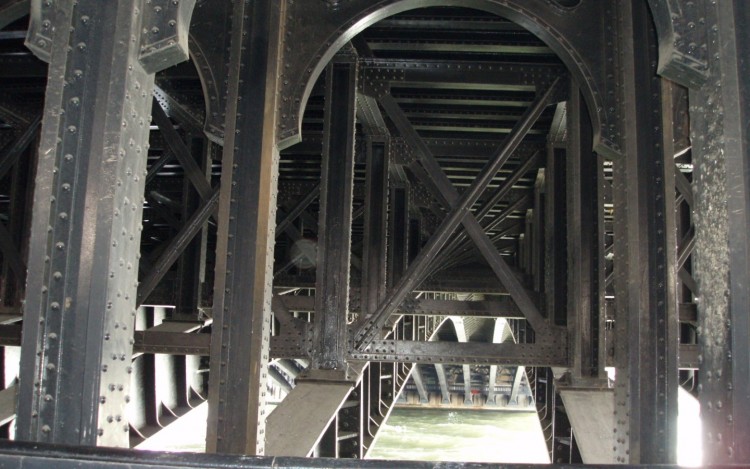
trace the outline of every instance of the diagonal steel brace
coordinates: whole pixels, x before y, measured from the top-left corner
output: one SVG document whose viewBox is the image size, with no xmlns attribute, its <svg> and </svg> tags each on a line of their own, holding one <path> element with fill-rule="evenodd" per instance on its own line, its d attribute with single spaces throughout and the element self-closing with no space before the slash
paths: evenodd
<svg viewBox="0 0 750 469">
<path fill-rule="evenodd" d="M 497 172 L 521 142 L 546 107 L 556 95 L 563 80 L 558 77 L 546 91 L 538 96 L 515 126 L 495 156 L 491 159 L 471 186 L 460 196 L 391 94 L 384 94 L 379 101 L 404 138 L 417 152 L 433 183 L 427 186 L 439 190 L 440 200 L 451 210 L 427 244 L 419 253 L 393 290 L 392 294 L 356 332 L 355 343 L 357 348 L 362 349 L 379 336 L 380 331 L 390 316 L 410 293 L 423 279 L 433 258 L 445 244 L 461 222 L 501 282 L 506 287 L 521 311 L 537 334 L 543 337 L 549 326 L 527 292 L 501 257 L 475 217 L 469 209 L 479 198 Z"/>
</svg>

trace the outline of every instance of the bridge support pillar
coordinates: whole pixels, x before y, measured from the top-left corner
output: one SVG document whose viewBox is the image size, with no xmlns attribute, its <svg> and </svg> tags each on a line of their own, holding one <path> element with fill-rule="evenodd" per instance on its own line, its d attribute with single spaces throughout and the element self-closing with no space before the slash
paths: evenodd
<svg viewBox="0 0 750 469">
<path fill-rule="evenodd" d="M 218 222 L 212 334 L 210 357 L 209 406 L 206 448 L 208 452 L 261 455 L 265 452 L 266 388 L 269 353 L 278 163 L 275 116 L 278 74 L 277 66 L 285 1 L 260 0 L 252 2 L 235 2 L 232 14 L 232 36 Z"/>
<path fill-rule="evenodd" d="M 187 32 L 194 1 L 118 2 L 112 5 L 95 0 L 63 0 L 56 2 L 34 2 L 26 45 L 49 66 L 31 229 L 17 419 L 17 439 L 72 445 L 129 446 L 129 431 L 126 410 L 129 393 L 142 213 L 154 73 L 187 58 Z"/>
<path fill-rule="evenodd" d="M 689 93 L 692 148 L 695 165 L 694 183 L 696 219 L 696 244 L 694 254 L 694 270 L 700 294 L 698 308 L 699 340 L 702 352 L 699 395 L 703 425 L 704 464 L 750 464 L 750 361 L 750 199 L 750 132 L 747 123 L 750 118 L 750 66 L 747 61 L 750 48 L 743 34 L 750 25 L 750 5 L 741 1 L 706 2 L 707 55 L 710 75 L 706 84 L 699 88 L 691 89 Z"/>
<path fill-rule="evenodd" d="M 618 3 L 621 53 L 621 97 L 624 113 L 620 124 L 624 137 L 623 156 L 613 161 L 613 201 L 616 215 L 614 224 L 615 308 L 615 364 L 616 368 L 614 426 L 615 462 L 633 464 L 675 463 L 676 455 L 678 368 L 677 359 L 678 333 L 676 312 L 674 207 L 675 193 L 673 162 L 672 145 L 670 128 L 662 122 L 662 83 L 655 70 L 657 49 L 655 33 L 645 1 Z"/>
</svg>

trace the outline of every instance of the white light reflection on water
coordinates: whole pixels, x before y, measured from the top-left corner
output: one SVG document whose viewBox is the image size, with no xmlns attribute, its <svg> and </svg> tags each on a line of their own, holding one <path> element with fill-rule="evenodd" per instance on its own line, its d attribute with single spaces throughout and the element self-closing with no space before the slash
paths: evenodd
<svg viewBox="0 0 750 469">
<path fill-rule="evenodd" d="M 533 412 L 493 411 L 395 408 L 379 432 L 374 446 L 368 455 L 368 459 L 388 459 L 442 461 L 528 463 L 549 463 L 549 458 L 537 414 Z"/>
<path fill-rule="evenodd" d="M 680 387 L 678 394 L 678 428 L 677 451 L 677 463 L 682 466 L 688 466 L 697 467 L 702 465 L 702 424 L 700 416 L 700 405 L 696 398 Z"/>
<path fill-rule="evenodd" d="M 534 412 L 459 411 L 440 409 L 410 409 L 396 408 L 380 431 L 374 447 L 370 452 L 368 459 L 404 459 L 408 460 L 531 463 L 550 463 L 537 416 Z M 207 404 L 203 403 L 137 447 L 137 449 L 188 452 L 205 452 L 205 435 Z M 700 466 L 702 461 L 701 421 L 698 400 L 680 388 L 679 397 L 678 441 L 678 464 L 684 466 Z"/>
</svg>

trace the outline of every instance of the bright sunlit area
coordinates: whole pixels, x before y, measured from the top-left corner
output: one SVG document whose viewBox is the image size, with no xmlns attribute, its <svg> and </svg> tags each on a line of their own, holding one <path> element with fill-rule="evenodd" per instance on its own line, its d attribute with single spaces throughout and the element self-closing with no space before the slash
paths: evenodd
<svg viewBox="0 0 750 469">
<path fill-rule="evenodd" d="M 678 394 L 678 431 L 677 454 L 677 463 L 682 466 L 697 467 L 702 465 L 702 426 L 700 414 L 700 406 L 698 400 L 688 392 L 680 387 Z"/>
<path fill-rule="evenodd" d="M 204 402 L 196 407 L 174 422 L 165 427 L 154 435 L 135 447 L 135 449 L 141 450 L 162 451 L 193 452 L 205 452 L 206 425 L 208 410 L 208 403 Z"/>
<path fill-rule="evenodd" d="M 405 460 L 528 463 L 549 463 L 549 458 L 538 418 L 535 412 L 458 410 L 421 408 L 395 408 L 379 432 L 374 446 L 367 458 L 384 460 L 393 459 Z M 205 431 L 208 405 L 203 403 L 141 444 L 135 449 L 190 452 L 203 452 L 205 448 Z M 702 457 L 701 426 L 699 402 L 689 393 L 680 387 L 679 394 L 678 440 L 677 463 L 682 466 L 696 467 L 701 465 Z"/>
<path fill-rule="evenodd" d="M 540 424 L 535 412 L 454 410 L 426 409 L 395 409 L 379 433 L 375 445 L 368 455 L 368 459 L 389 459 L 435 461 L 508 462 L 519 463 L 550 463 Z M 205 430 L 208 406 L 203 403 L 137 446 L 138 450 L 192 452 L 203 452 L 205 448 Z"/>
</svg>

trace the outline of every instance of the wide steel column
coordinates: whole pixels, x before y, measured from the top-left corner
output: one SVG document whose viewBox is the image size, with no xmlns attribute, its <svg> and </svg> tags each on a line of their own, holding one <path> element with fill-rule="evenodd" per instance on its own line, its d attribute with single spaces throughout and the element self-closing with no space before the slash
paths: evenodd
<svg viewBox="0 0 750 469">
<path fill-rule="evenodd" d="M 325 112 L 323 153 L 322 158 L 320 207 L 316 279 L 314 340 L 315 347 L 312 359 L 312 368 L 344 371 L 348 342 L 347 314 L 348 310 L 354 163 L 354 145 L 357 67 L 355 58 L 347 59 L 338 57 L 326 68 L 325 91 Z"/>
<path fill-rule="evenodd" d="M 750 66 L 747 59 L 750 53 L 747 37 L 750 30 L 750 5 L 743 0 L 737 1 L 697 2 L 698 11 L 688 13 L 705 18 L 709 79 L 700 89 L 691 89 L 689 94 L 692 145 L 695 168 L 694 176 L 696 244 L 693 256 L 694 270 L 700 293 L 699 312 L 699 339 L 702 350 L 699 397 L 703 424 L 704 464 L 750 464 L 750 321 L 750 146 L 748 124 L 750 117 Z"/>
<path fill-rule="evenodd" d="M 674 268 L 675 256 L 673 155 L 664 151 L 661 112 L 661 79 L 656 74 L 656 39 L 645 1 L 617 2 L 619 27 L 621 99 L 622 103 L 621 126 L 625 142 L 624 155 L 614 161 L 614 176 L 615 301 L 616 305 L 615 360 L 617 371 L 615 393 L 615 462 L 641 464 L 674 463 L 676 458 L 677 392 L 678 386 L 677 347 L 678 343 Z"/>
<path fill-rule="evenodd" d="M 154 72 L 187 58 L 187 29 L 194 2 L 155 2 L 148 7 L 141 1 L 106 3 L 96 0 L 65 0 L 33 4 L 27 44 L 41 59 L 50 61 L 32 219 L 17 418 L 17 439 L 76 445 L 128 446 L 129 432 L 125 409 L 129 393 L 142 210 Z"/>
<path fill-rule="evenodd" d="M 285 2 L 276 0 L 259 0 L 234 3 L 225 135 L 219 207 L 210 369 L 207 451 L 224 453 L 263 454 L 265 441 L 266 388 L 270 333 L 277 177 L 279 155 L 275 143 L 275 120 L 278 56 Z"/>
<path fill-rule="evenodd" d="M 602 161 L 592 150 L 592 126 L 588 111 L 582 98 L 578 86 L 574 84 L 571 91 L 571 98 L 568 102 L 568 152 L 566 160 L 567 217 L 568 293 L 568 323 L 573 379 L 583 386 L 585 380 L 594 385 L 593 379 L 606 379 L 604 345 L 599 340 L 604 323 L 600 314 L 604 298 L 603 283 L 603 214 L 600 210 Z"/>
</svg>

